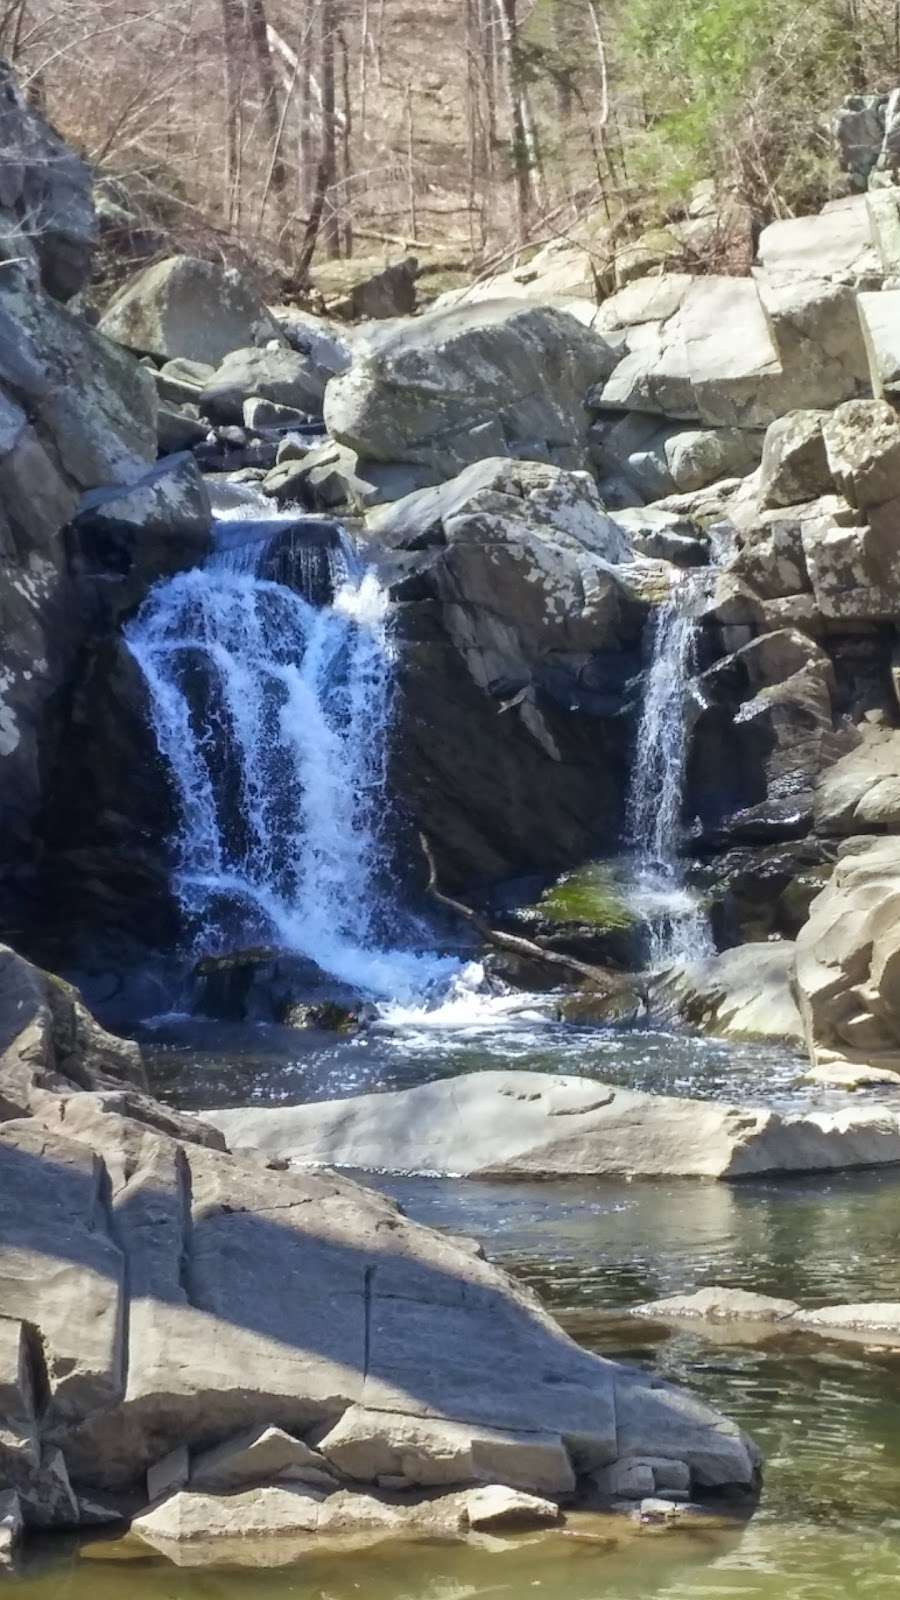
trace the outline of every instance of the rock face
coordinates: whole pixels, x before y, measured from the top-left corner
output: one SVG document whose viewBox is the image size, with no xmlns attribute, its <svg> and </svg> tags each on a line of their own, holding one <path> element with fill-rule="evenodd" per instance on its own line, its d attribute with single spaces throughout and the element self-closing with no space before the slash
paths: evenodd
<svg viewBox="0 0 900 1600">
<path fill-rule="evenodd" d="M 89 276 L 97 233 L 89 170 L 24 98 L 7 63 L 0 64 L 0 146 L 4 153 L 2 192 L 0 196 L 0 260 L 24 265 L 32 288 L 42 285 L 56 300 L 67 301 L 81 289 Z"/>
<path fill-rule="evenodd" d="M 641 1094 L 588 1079 L 537 1073 L 488 1071 L 399 1091 L 297 1107 L 217 1111 L 208 1115 L 233 1146 L 286 1158 L 299 1167 L 333 1166 L 380 1171 L 443 1173 L 460 1176 L 550 1176 L 573 1175 L 675 1176 L 732 1179 L 760 1174 L 818 1171 L 896 1163 L 900 1158 L 900 1112 L 878 1107 L 787 1115 L 717 1102 Z"/>
<path fill-rule="evenodd" d="M 114 297 L 100 323 L 101 332 L 131 350 L 167 361 L 179 356 L 217 366 L 230 352 L 275 340 L 282 343 L 283 333 L 249 282 L 238 270 L 187 256 L 173 256 L 144 269 Z"/>
<path fill-rule="evenodd" d="M 405 1219 L 393 1202 L 333 1175 L 297 1175 L 227 1154 L 209 1124 L 175 1115 L 111 1076 L 111 1067 L 134 1069 L 134 1053 L 87 1023 L 74 993 L 63 989 L 55 1014 L 48 998 L 54 983 L 7 952 L 0 966 L 0 1019 L 8 1018 L 9 1044 L 0 1061 L 0 1294 L 0 1455 L 11 1458 L 27 1524 L 74 1524 L 90 1516 L 90 1500 L 119 1495 L 138 1508 L 152 1494 L 166 1496 L 137 1526 L 151 1540 L 409 1522 L 436 1486 L 493 1490 L 470 1506 L 472 1525 L 513 1514 L 514 1500 L 498 1488 L 568 1499 L 586 1473 L 633 1455 L 670 1458 L 696 1487 L 752 1486 L 757 1452 L 735 1427 L 681 1390 L 587 1353 L 565 1336 L 532 1296 L 466 1246 Z M 79 1048 L 65 1053 L 60 1031 L 65 1020 Z M 384 1491 L 401 1512 L 383 1512 Z"/>
<path fill-rule="evenodd" d="M 393 786 L 433 845 L 442 875 L 455 884 L 568 865 L 617 831 L 626 776 L 627 725 L 621 714 L 626 681 L 636 670 L 645 609 L 623 532 L 604 511 L 590 477 L 541 464 L 494 459 L 477 463 L 440 488 L 424 490 L 371 515 L 369 526 L 382 546 L 390 547 L 399 655 L 392 766 Z"/>
<path fill-rule="evenodd" d="M 830 883 L 812 905 L 809 920 L 797 939 L 796 988 L 812 1063 L 824 1065 L 842 1061 L 897 1068 L 900 1063 L 900 842 L 895 837 L 851 843 L 836 863 Z"/>
<path fill-rule="evenodd" d="M 130 486 L 143 476 L 156 457 L 156 398 L 151 377 L 128 356 L 57 302 L 83 282 L 93 227 L 88 173 L 32 111 L 26 110 L 6 77 L 2 124 L 21 163 L 9 162 L 10 206 L 21 217 L 29 204 L 47 224 L 34 247 L 12 250 L 18 261 L 4 268 L 0 297 L 0 775 L 0 917 L 20 923 L 31 888 L 39 812 L 45 800 L 47 772 L 58 737 L 74 662 L 101 605 L 100 592 L 85 588 L 69 569 L 63 533 L 83 493 L 103 485 Z"/>
<path fill-rule="evenodd" d="M 557 309 L 493 301 L 484 305 L 431 313 L 409 323 L 392 324 L 356 343 L 352 366 L 328 385 L 324 416 L 334 438 L 356 450 L 363 460 L 410 463 L 429 468 L 436 483 L 449 478 L 466 466 L 491 455 L 548 461 L 564 467 L 582 468 L 588 464 L 588 414 L 584 405 L 588 390 L 612 368 L 614 353 L 604 339 Z"/>
</svg>

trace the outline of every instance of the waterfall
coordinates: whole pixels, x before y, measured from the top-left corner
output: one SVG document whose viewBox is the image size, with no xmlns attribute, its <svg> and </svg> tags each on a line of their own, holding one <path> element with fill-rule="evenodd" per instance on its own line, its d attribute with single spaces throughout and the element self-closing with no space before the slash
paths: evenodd
<svg viewBox="0 0 900 1600">
<path fill-rule="evenodd" d="M 385 593 L 372 570 L 361 569 L 349 544 L 332 525 L 306 527 L 282 518 L 253 522 L 241 507 L 217 524 L 216 548 L 204 566 L 157 584 L 126 631 L 126 642 L 146 681 L 155 740 L 171 774 L 179 816 L 174 886 L 199 951 L 210 952 L 269 944 L 308 956 L 333 976 L 372 996 L 418 996 L 452 963 L 391 945 L 393 909 L 387 887 L 385 774 L 393 659 Z"/>
<path fill-rule="evenodd" d="M 681 857 L 683 797 L 688 755 L 687 710 L 691 672 L 695 662 L 697 628 L 693 613 L 690 581 L 684 578 L 674 586 L 667 601 L 654 617 L 650 664 L 646 677 L 628 798 L 628 836 L 634 855 L 633 904 L 648 923 L 651 968 L 659 968 L 680 960 L 691 960 L 713 952 L 708 920 L 685 883 Z"/>
</svg>

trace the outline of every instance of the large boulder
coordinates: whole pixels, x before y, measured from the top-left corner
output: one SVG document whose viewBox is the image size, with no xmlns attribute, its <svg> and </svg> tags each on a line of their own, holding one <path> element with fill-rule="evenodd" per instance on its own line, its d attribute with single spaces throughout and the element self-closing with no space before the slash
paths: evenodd
<svg viewBox="0 0 900 1600">
<path fill-rule="evenodd" d="M 224 1110 L 208 1114 L 233 1147 L 288 1161 L 295 1167 L 343 1166 L 352 1169 L 492 1178 L 586 1176 L 736 1178 L 892 1164 L 900 1158 L 900 1112 L 880 1106 L 849 1107 L 836 1111 L 781 1114 L 759 1107 L 641 1093 L 586 1078 L 532 1072 L 487 1070 L 400 1090 L 302 1106 Z"/>
<path fill-rule="evenodd" d="M 89 1522 L 99 1504 L 141 1506 L 162 1495 L 164 1510 L 141 1519 L 137 1531 L 165 1539 L 271 1530 L 287 1508 L 308 1532 L 383 1521 L 379 1497 L 388 1488 L 396 1524 L 427 1521 L 433 1486 L 506 1489 L 570 1499 L 598 1468 L 635 1456 L 671 1459 L 693 1489 L 752 1488 L 758 1453 L 736 1427 L 685 1392 L 582 1350 L 557 1327 L 532 1294 L 485 1261 L 471 1243 L 445 1237 L 405 1218 L 392 1200 L 333 1175 L 303 1175 L 226 1153 L 208 1123 L 170 1113 L 135 1090 L 85 1088 L 59 1071 L 22 1104 L 0 1058 L 0 1280 L 6 1337 L 0 1347 L 0 1446 L 32 1450 L 23 1488 L 55 1469 L 69 1496 L 54 1506 L 48 1491 L 37 1512 L 22 1498 L 27 1524 Z M 493 1494 L 494 1513 L 512 1500 Z"/>
<path fill-rule="evenodd" d="M 635 568 L 621 563 L 629 549 L 620 529 L 604 512 L 590 477 L 549 466 L 495 459 L 474 464 L 441 488 L 424 490 L 371 515 L 370 526 L 382 543 L 392 548 L 394 613 L 399 649 L 391 782 L 432 844 L 442 875 L 456 884 L 572 865 L 619 826 L 627 762 L 627 728 L 621 715 L 625 686 L 636 670 L 645 605 L 634 587 Z"/>
<path fill-rule="evenodd" d="M 851 843 L 837 862 L 829 884 L 812 904 L 809 921 L 798 935 L 795 982 L 813 1066 L 838 1062 L 877 1064 L 895 1070 L 900 1063 L 900 842 L 894 837 Z"/>
<path fill-rule="evenodd" d="M 356 342 L 352 367 L 328 385 L 324 414 L 331 435 L 355 449 L 364 460 L 412 462 L 430 468 L 437 483 L 477 460 L 500 455 L 548 461 L 577 469 L 588 465 L 588 417 L 584 401 L 590 387 L 611 370 L 615 357 L 605 339 L 560 310 L 511 302 L 491 302 L 428 314 L 417 320 L 392 324 Z"/>
<path fill-rule="evenodd" d="M 652 1007 L 714 1034 L 737 1039 L 777 1039 L 803 1041 L 803 1026 L 791 989 L 795 947 L 789 939 L 742 945 L 701 960 L 678 965 L 663 974 L 651 988 Z"/>
<path fill-rule="evenodd" d="M 183 255 L 175 255 L 144 269 L 114 296 L 100 322 L 101 331 L 128 349 L 164 360 L 183 357 L 217 366 L 232 351 L 283 339 L 282 331 L 247 277 L 237 269 Z"/>
</svg>

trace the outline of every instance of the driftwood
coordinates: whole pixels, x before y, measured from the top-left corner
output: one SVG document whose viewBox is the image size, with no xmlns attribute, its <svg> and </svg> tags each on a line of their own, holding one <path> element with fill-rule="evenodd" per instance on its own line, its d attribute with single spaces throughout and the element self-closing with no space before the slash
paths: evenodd
<svg viewBox="0 0 900 1600">
<path fill-rule="evenodd" d="M 419 833 L 419 841 L 428 871 L 427 889 L 431 898 L 473 926 L 487 944 L 539 963 L 565 971 L 598 992 L 611 995 L 633 986 L 629 980 L 559 952 L 548 950 L 529 939 L 493 928 L 482 916 L 469 906 L 442 891 L 438 885 L 436 865 L 433 852 L 425 834 Z"/>
</svg>

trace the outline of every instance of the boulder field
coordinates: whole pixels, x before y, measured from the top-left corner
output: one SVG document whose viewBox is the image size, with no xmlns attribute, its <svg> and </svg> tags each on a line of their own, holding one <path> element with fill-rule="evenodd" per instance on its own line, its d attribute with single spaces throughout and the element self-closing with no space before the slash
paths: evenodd
<svg viewBox="0 0 900 1600">
<path fill-rule="evenodd" d="M 150 1544 L 251 1535 L 417 1527 L 451 1531 L 557 1520 L 562 1507 L 602 1495 L 602 1474 L 620 1462 L 652 1462 L 663 1494 L 667 1475 L 682 1488 L 752 1490 L 758 1471 L 758 1452 L 736 1427 L 691 1396 L 645 1373 L 590 1355 L 562 1333 L 534 1296 L 487 1262 L 473 1242 L 443 1236 L 406 1219 L 394 1202 L 341 1177 L 287 1171 L 284 1162 L 228 1152 L 222 1133 L 207 1122 L 169 1111 L 147 1094 L 138 1049 L 104 1033 L 86 1013 L 76 992 L 4 949 L 0 956 L 0 1480 L 27 1528 L 81 1527 L 124 1519 Z"/>
</svg>

